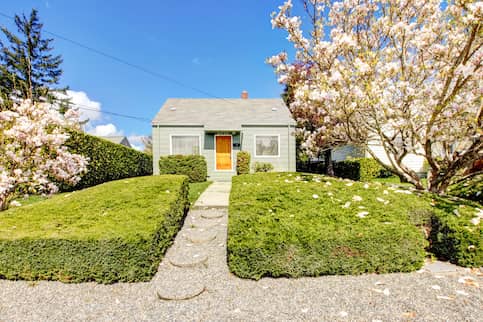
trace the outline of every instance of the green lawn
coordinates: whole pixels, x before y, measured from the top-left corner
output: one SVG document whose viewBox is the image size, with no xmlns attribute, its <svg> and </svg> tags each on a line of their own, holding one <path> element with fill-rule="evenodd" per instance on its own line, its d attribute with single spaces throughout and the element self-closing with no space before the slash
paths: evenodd
<svg viewBox="0 0 483 322">
<path fill-rule="evenodd" d="M 78 191 L 54 196 L 49 199 L 0 212 L 0 277 L 11 279 L 49 279 L 75 282 L 92 280 L 104 283 L 110 283 L 116 281 L 148 281 L 154 274 L 162 256 L 181 226 L 188 203 L 188 183 L 185 177 L 169 175 L 133 178 L 115 181 Z"/>
<path fill-rule="evenodd" d="M 240 277 L 257 279 L 266 276 L 287 276 L 292 277 L 334 274 L 358 274 L 372 272 L 380 273 L 416 270 L 421 267 L 426 254 L 425 248 L 428 244 L 423 233 L 423 228 L 431 226 L 432 216 L 439 213 L 439 218 L 447 218 L 450 211 L 458 207 L 460 217 L 450 219 L 451 227 L 445 224 L 441 226 L 446 228 L 463 227 L 466 235 L 465 240 L 458 240 L 460 247 L 454 250 L 474 264 L 481 260 L 480 244 L 481 228 L 470 223 L 475 214 L 475 209 L 471 204 L 462 208 L 457 204 L 449 204 L 444 200 L 431 201 L 430 197 L 377 182 L 365 183 L 297 173 L 269 173 L 238 176 L 233 178 L 232 192 L 230 198 L 228 236 L 228 262 L 231 271 Z M 453 236 L 439 244 L 439 248 L 447 248 L 449 243 L 455 244 L 457 237 Z M 477 251 L 465 249 L 464 243 L 471 243 Z M 442 229 L 436 234 L 445 235 Z"/>
</svg>

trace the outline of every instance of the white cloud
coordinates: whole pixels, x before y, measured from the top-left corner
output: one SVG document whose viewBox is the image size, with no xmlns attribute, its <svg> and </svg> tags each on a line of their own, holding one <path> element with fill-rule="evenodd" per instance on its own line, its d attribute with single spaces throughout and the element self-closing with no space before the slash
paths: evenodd
<svg viewBox="0 0 483 322">
<path fill-rule="evenodd" d="M 73 106 L 78 108 L 81 116 L 81 120 L 97 121 L 102 119 L 102 114 L 100 113 L 101 109 L 101 103 L 94 101 L 89 98 L 85 92 L 81 91 L 77 91 L 67 90 L 67 97 L 71 99 L 71 102 Z"/>
<path fill-rule="evenodd" d="M 122 136 L 124 135 L 122 130 L 118 130 L 116 126 L 111 123 L 110 123 L 102 125 L 98 125 L 88 130 L 88 134 L 89 133 L 96 136 Z"/>
</svg>

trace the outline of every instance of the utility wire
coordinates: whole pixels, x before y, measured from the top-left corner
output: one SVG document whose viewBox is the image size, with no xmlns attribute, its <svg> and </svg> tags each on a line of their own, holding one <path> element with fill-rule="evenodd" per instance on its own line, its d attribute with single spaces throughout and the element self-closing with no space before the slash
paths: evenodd
<svg viewBox="0 0 483 322">
<path fill-rule="evenodd" d="M 233 103 L 226 99 L 212 94 L 208 92 L 203 90 L 184 83 L 172 77 L 150 70 L 146 68 L 110 54 L 79 42 L 55 33 L 46 30 L 42 30 L 46 33 L 82 48 L 89 51 L 93 52 L 104 57 L 138 70 L 150 75 L 164 80 L 170 82 L 174 83 L 180 86 L 197 92 L 209 97 L 220 99 L 224 100 L 230 103 Z M 2 16 L 9 19 L 14 20 L 14 17 L 8 15 L 4 13 L 0 12 L 0 16 Z"/>
</svg>

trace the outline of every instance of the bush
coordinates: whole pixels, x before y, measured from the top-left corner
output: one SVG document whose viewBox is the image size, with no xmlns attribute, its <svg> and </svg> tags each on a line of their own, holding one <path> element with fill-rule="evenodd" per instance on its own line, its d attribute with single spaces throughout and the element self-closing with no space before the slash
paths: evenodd
<svg viewBox="0 0 483 322">
<path fill-rule="evenodd" d="M 407 272 L 419 269 L 424 262 L 426 241 L 423 232 L 409 219 L 409 213 L 420 208 L 432 210 L 428 201 L 420 200 L 418 196 L 390 192 L 388 196 L 383 194 L 384 187 L 380 184 L 369 184 L 369 188 L 364 188 L 364 183 L 355 182 L 348 186 L 346 181 L 314 175 L 293 173 L 260 173 L 232 178 L 233 185 L 230 197 L 228 235 L 228 262 L 230 270 L 239 277 L 257 279 L 264 276 L 281 277 L 293 277 L 344 274 Z M 360 218 L 356 215 L 364 210 L 370 213 L 364 218 Z M 355 195 L 361 196 L 362 201 L 352 201 Z M 387 199 L 387 204 L 377 200 L 376 197 Z M 418 220 L 418 224 L 422 224 L 423 220 Z M 359 206 L 365 207 L 362 211 Z"/>
<path fill-rule="evenodd" d="M 101 283 L 149 281 L 157 271 L 160 261 L 182 224 L 188 205 L 188 179 L 183 176 L 150 176 L 115 181 L 71 193 L 60 194 L 49 199 L 26 206 L 11 209 L 0 214 L 0 278 L 34 280 L 58 280 L 64 282 L 76 282 L 95 281 Z"/>
<path fill-rule="evenodd" d="M 255 165 L 254 163 L 253 168 L 255 173 L 260 172 L 269 172 L 273 170 L 274 168 L 272 164 L 267 162 L 255 162 Z"/>
<path fill-rule="evenodd" d="M 457 184 L 451 185 L 448 189 L 448 194 L 458 197 L 475 201 L 483 205 L 483 174 L 479 174 L 472 177 Z"/>
<path fill-rule="evenodd" d="M 375 178 L 384 178 L 392 176 L 392 173 L 379 164 L 375 159 L 371 158 L 358 158 L 344 161 L 336 162 L 334 165 L 334 169 L 335 175 L 339 177 L 346 178 L 357 181 L 370 181 Z"/>
<path fill-rule="evenodd" d="M 483 265 L 483 254 L 481 247 L 483 246 L 481 224 L 476 225 L 470 221 L 479 215 L 474 208 L 468 205 L 459 206 L 462 203 L 458 203 L 439 197 L 435 197 L 435 211 L 431 219 L 431 229 L 430 238 L 431 246 L 430 250 L 438 257 L 459 265 L 467 267 L 479 267 Z"/>
<path fill-rule="evenodd" d="M 204 156 L 198 155 L 171 155 L 160 157 L 159 164 L 159 168 L 160 174 L 175 174 L 184 175 L 188 176 L 190 182 L 201 182 L 206 181 L 207 175 L 207 164 Z"/>
<path fill-rule="evenodd" d="M 246 174 L 250 173 L 250 153 L 245 151 L 239 151 L 237 154 L 237 160 L 236 167 L 237 175 Z"/>
<path fill-rule="evenodd" d="M 74 186 L 69 186 L 64 184 L 60 184 L 60 190 L 65 191 L 77 190 L 97 185 L 109 181 L 132 177 L 152 175 L 152 156 L 146 154 L 135 150 L 97 137 L 74 131 L 70 131 L 70 137 L 65 144 L 71 153 L 79 154 L 89 158 L 88 169 L 87 173 L 83 174 L 80 182 Z"/>
</svg>

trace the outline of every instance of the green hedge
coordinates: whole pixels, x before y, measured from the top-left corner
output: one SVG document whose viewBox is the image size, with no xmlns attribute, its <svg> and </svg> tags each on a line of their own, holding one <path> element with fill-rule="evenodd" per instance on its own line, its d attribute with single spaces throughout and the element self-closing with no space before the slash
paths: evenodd
<svg viewBox="0 0 483 322">
<path fill-rule="evenodd" d="M 460 206 L 461 202 L 455 202 L 435 196 L 433 200 L 435 204 L 435 211 L 431 218 L 431 228 L 430 239 L 431 245 L 430 249 L 437 257 L 448 260 L 461 266 L 470 267 L 478 267 L 483 266 L 483 252 L 481 248 L 483 245 L 481 224 L 476 225 L 470 221 L 478 216 L 474 208 L 469 205 Z"/>
<path fill-rule="evenodd" d="M 183 176 L 152 176 L 114 181 L 72 193 L 61 194 L 34 204 L 11 209 L 0 214 L 0 278 L 34 280 L 58 280 L 64 282 L 76 282 L 95 281 L 101 283 L 149 281 L 157 271 L 160 260 L 181 227 L 188 205 L 188 179 Z"/>
<path fill-rule="evenodd" d="M 334 171 L 336 176 L 350 179 L 358 181 L 370 181 L 375 178 L 379 178 L 388 177 L 392 175 L 390 171 L 387 170 L 382 166 L 373 158 L 358 158 L 350 160 L 335 162 L 334 167 Z"/>
<path fill-rule="evenodd" d="M 109 181 L 132 177 L 152 175 L 152 156 L 121 145 L 113 143 L 104 139 L 79 132 L 72 131 L 69 138 L 65 144 L 68 148 L 70 152 L 82 155 L 89 158 L 88 171 L 82 175 L 81 181 L 73 187 L 64 184 L 60 184 L 61 191 L 67 191 L 81 189 L 97 185 Z"/>
<path fill-rule="evenodd" d="M 237 160 L 236 167 L 237 175 L 246 174 L 250 173 L 250 153 L 245 151 L 239 151 L 237 154 Z"/>
<path fill-rule="evenodd" d="M 206 181 L 207 175 L 207 164 L 204 156 L 198 155 L 171 155 L 160 157 L 159 164 L 159 170 L 160 174 L 175 174 L 184 175 L 188 176 L 190 182 L 201 182 Z"/>
<path fill-rule="evenodd" d="M 370 184 L 369 188 L 364 188 L 364 183 L 356 182 L 349 186 L 342 180 L 298 173 L 259 173 L 234 177 L 230 198 L 228 234 L 228 262 L 230 270 L 239 277 L 257 279 L 264 276 L 281 277 L 293 277 L 344 274 L 407 272 L 420 269 L 424 261 L 426 241 L 420 228 L 416 227 L 409 217 L 414 205 L 414 211 L 423 208 L 430 209 L 429 202 L 419 200 L 418 196 L 395 193 L 383 194 L 384 187 L 379 184 Z M 368 217 L 360 218 L 356 215 L 363 211 L 369 211 Z M 363 201 L 357 202 L 352 199 L 355 195 L 360 196 Z M 379 196 L 390 202 L 385 204 L 377 200 Z M 346 202 L 351 202 L 350 206 L 345 207 Z"/>
</svg>

